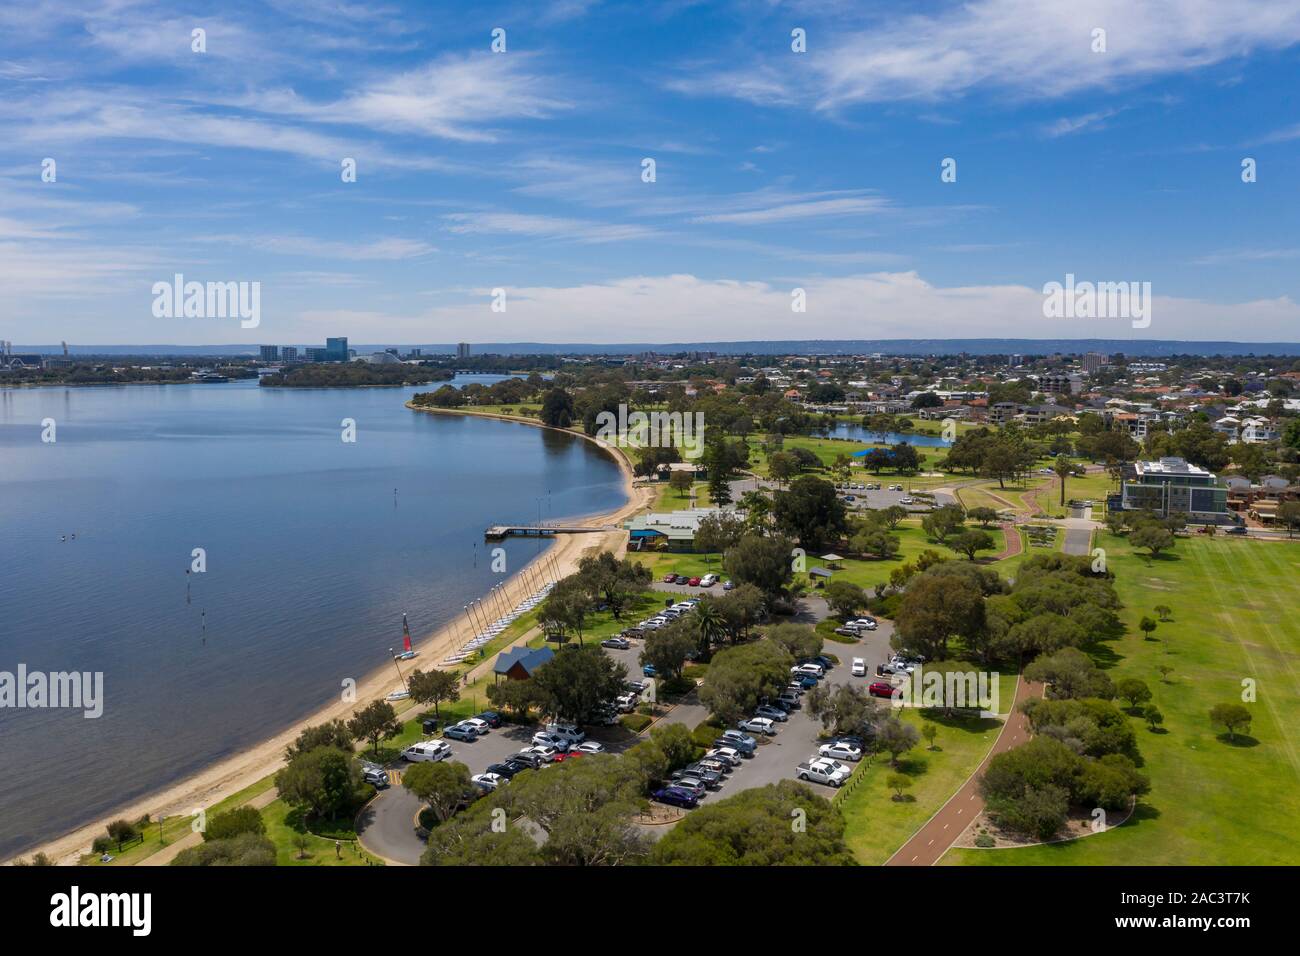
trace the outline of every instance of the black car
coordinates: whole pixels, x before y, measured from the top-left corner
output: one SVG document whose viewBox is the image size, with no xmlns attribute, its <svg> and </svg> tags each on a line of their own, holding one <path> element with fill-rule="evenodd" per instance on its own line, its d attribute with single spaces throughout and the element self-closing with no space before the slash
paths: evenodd
<svg viewBox="0 0 1300 956">
<path fill-rule="evenodd" d="M 539 754 L 535 753 L 520 752 L 508 758 L 506 762 L 516 762 L 533 769 L 537 769 L 545 765 L 551 761 Z"/>
<path fill-rule="evenodd" d="M 492 728 L 499 728 L 502 723 L 502 716 L 497 712 L 489 710 L 480 713 L 476 715 L 476 719 L 482 720 Z"/>
<path fill-rule="evenodd" d="M 503 763 L 495 763 L 490 765 L 486 768 L 486 772 L 497 774 L 510 780 L 515 775 L 524 770 L 530 768 L 521 762 L 511 760 Z"/>
</svg>

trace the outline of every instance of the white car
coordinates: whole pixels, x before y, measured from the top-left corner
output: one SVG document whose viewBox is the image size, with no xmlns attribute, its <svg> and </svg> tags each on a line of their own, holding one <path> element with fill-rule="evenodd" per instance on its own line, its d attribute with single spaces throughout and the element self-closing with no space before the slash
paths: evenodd
<svg viewBox="0 0 1300 956">
<path fill-rule="evenodd" d="M 545 761 L 554 762 L 557 756 L 561 751 L 557 747 L 539 744 L 534 744 L 533 746 L 524 749 L 521 753 L 534 754 Z"/>
<path fill-rule="evenodd" d="M 797 676 L 804 675 L 819 678 L 824 677 L 824 670 L 820 665 L 811 663 L 796 665 L 790 669 L 790 673 Z"/>
<path fill-rule="evenodd" d="M 819 754 L 823 757 L 847 760 L 855 762 L 862 758 L 862 750 L 846 742 L 833 742 L 819 746 Z"/>
<path fill-rule="evenodd" d="M 719 578 L 717 574 L 713 573 L 710 573 L 701 578 L 700 587 L 712 587 L 718 582 Z"/>
<path fill-rule="evenodd" d="M 740 729 L 766 736 L 775 736 L 777 732 L 775 721 L 770 718 L 756 716 L 744 721 L 741 721 L 738 725 Z"/>
<path fill-rule="evenodd" d="M 846 626 L 855 628 L 861 630 L 870 630 L 875 631 L 878 627 L 878 622 L 872 618 L 859 618 L 847 622 Z"/>
<path fill-rule="evenodd" d="M 596 741 L 586 741 L 579 744 L 574 748 L 575 752 L 586 754 L 596 754 L 605 752 L 602 744 Z"/>
<path fill-rule="evenodd" d="M 566 752 L 570 749 L 570 741 L 562 736 L 545 731 L 539 731 L 533 735 L 531 742 L 535 748 L 549 749 L 553 751 Z"/>
<path fill-rule="evenodd" d="M 475 730 L 477 734 L 481 736 L 489 733 L 491 727 L 486 721 L 475 717 L 460 720 L 460 725 L 469 727 Z"/>
<path fill-rule="evenodd" d="M 488 791 L 493 791 L 508 782 L 508 778 L 496 773 L 488 772 L 471 776 L 472 783 L 481 788 Z"/>
<path fill-rule="evenodd" d="M 864 658 L 852 658 L 851 670 L 852 676 L 857 676 L 859 677 L 866 676 L 866 666 Z"/>
<path fill-rule="evenodd" d="M 739 751 L 734 748 L 726 746 L 718 746 L 706 752 L 705 757 L 721 760 L 727 763 L 733 767 L 739 766 L 743 759 Z"/>
<path fill-rule="evenodd" d="M 566 740 L 572 745 L 580 743 L 586 739 L 586 733 L 574 725 L 570 724 L 552 722 L 546 725 L 545 731 L 558 736 Z"/>
<path fill-rule="evenodd" d="M 407 747 L 401 754 L 402 759 L 411 762 L 436 761 L 447 759 L 452 753 L 450 745 L 441 740 L 431 740 L 418 742 Z"/>
<path fill-rule="evenodd" d="M 899 498 L 899 503 L 903 505 L 909 505 L 914 503 L 914 499 L 910 496 L 903 496 Z"/>
</svg>

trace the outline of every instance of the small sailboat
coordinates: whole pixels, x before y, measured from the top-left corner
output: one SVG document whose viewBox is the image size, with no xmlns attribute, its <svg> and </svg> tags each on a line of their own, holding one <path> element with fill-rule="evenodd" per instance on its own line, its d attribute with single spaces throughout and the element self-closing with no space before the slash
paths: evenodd
<svg viewBox="0 0 1300 956">
<path fill-rule="evenodd" d="M 397 655 L 397 659 L 402 660 L 408 660 L 412 659 L 416 656 L 416 652 L 412 648 L 412 643 L 407 616 L 404 612 L 403 617 L 403 653 Z"/>
</svg>

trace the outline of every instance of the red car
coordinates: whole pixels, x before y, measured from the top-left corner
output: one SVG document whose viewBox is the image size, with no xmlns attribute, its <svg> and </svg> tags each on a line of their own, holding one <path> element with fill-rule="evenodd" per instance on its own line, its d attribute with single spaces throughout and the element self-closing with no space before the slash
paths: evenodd
<svg viewBox="0 0 1300 956">
<path fill-rule="evenodd" d="M 868 689 L 869 694 L 876 697 L 889 698 L 893 696 L 895 689 L 891 684 L 883 682 L 872 682 Z"/>
<path fill-rule="evenodd" d="M 696 587 L 700 585 L 701 579 L 700 577 L 691 577 L 688 582 L 688 585 L 692 587 Z"/>
<path fill-rule="evenodd" d="M 675 573 L 666 573 L 662 579 L 662 583 L 675 583 L 676 577 Z"/>
<path fill-rule="evenodd" d="M 561 762 L 565 760 L 579 758 L 584 756 L 584 752 L 572 750 L 565 752 L 557 752 L 554 757 L 554 762 Z"/>
</svg>

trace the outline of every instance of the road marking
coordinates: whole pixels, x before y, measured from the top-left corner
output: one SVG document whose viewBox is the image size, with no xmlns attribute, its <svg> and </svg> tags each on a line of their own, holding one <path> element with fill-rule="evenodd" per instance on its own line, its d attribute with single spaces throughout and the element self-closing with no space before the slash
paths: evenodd
<svg viewBox="0 0 1300 956">
<path fill-rule="evenodd" d="M 931 845 L 934 843 L 934 839 L 932 839 L 928 842 L 927 846 Z"/>
</svg>

